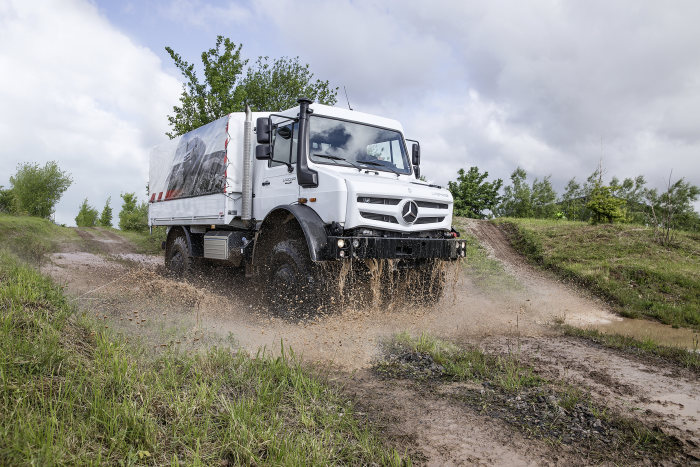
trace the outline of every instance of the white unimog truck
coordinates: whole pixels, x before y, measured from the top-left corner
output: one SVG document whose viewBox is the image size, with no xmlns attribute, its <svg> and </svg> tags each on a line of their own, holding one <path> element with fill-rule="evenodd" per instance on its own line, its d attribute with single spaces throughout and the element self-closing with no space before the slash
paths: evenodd
<svg viewBox="0 0 700 467">
<path fill-rule="evenodd" d="M 255 276 L 270 304 L 283 303 L 288 309 L 333 301 L 350 285 L 367 290 L 361 279 L 373 278 L 392 293 L 402 292 L 421 301 L 434 301 L 441 295 L 444 281 L 443 263 L 463 257 L 466 245 L 451 226 L 453 201 L 450 191 L 419 180 L 420 145 L 412 141 L 410 153 L 399 121 L 315 103 L 301 98 L 297 107 L 278 113 L 241 112 L 228 115 L 152 149 L 150 160 L 149 226 L 168 226 L 167 240 L 163 243 L 166 268 L 177 277 L 188 273 L 201 258 L 245 267 L 246 275 Z"/>
</svg>

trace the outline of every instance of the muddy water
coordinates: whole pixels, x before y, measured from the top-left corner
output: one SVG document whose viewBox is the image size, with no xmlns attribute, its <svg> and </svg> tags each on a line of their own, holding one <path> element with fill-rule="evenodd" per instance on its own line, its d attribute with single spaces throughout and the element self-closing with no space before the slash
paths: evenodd
<svg viewBox="0 0 700 467">
<path fill-rule="evenodd" d="M 681 328 L 674 328 L 671 326 L 648 320 L 638 319 L 617 318 L 608 322 L 603 322 L 583 327 L 583 328 L 594 329 L 606 334 L 618 334 L 641 340 L 651 339 L 658 344 L 669 346 L 678 347 L 699 351 L 700 347 L 698 340 L 700 339 L 700 333 L 691 329 Z"/>
</svg>

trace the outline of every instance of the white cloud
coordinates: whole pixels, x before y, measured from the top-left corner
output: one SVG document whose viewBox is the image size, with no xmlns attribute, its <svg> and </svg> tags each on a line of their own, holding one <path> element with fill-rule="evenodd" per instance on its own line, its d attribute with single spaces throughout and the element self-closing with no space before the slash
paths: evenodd
<svg viewBox="0 0 700 467">
<path fill-rule="evenodd" d="M 236 2 L 232 1 L 221 4 L 214 5 L 198 0 L 173 0 L 168 4 L 161 8 L 161 14 L 170 20 L 204 29 L 210 28 L 214 25 L 227 25 L 236 24 L 248 20 L 251 16 L 250 11 Z"/>
<path fill-rule="evenodd" d="M 393 13 L 402 4 L 343 0 L 331 2 L 318 0 L 302 3 L 290 0 L 272 0 L 255 4 L 260 24 L 271 24 L 277 36 L 272 45 L 292 56 L 301 56 L 302 61 L 311 63 L 311 68 L 318 78 L 331 80 L 336 85 L 346 85 L 352 101 L 377 102 L 400 95 L 404 92 L 416 92 L 435 85 L 435 76 L 447 71 L 444 67 L 450 64 L 450 50 L 444 47 L 441 41 L 422 31 L 420 23 Z"/>
<path fill-rule="evenodd" d="M 0 149 L 0 183 L 6 184 L 18 163 L 56 160 L 60 167 L 73 175 L 74 182 L 57 207 L 56 218 L 58 222 L 72 224 L 81 200 L 87 196 L 92 204 L 101 207 L 107 197 L 111 195 L 113 208 L 118 212 L 120 192 L 134 191 L 142 196 L 147 179 L 148 151 L 151 146 L 163 140 L 167 125 L 166 118 L 181 91 L 180 82 L 162 71 L 159 59 L 148 49 L 135 44 L 101 17 L 94 6 L 84 0 L 60 1 L 7 2 L 0 10 L 0 67 L 4 72 L 0 77 L 0 137 L 3 143 Z"/>
</svg>

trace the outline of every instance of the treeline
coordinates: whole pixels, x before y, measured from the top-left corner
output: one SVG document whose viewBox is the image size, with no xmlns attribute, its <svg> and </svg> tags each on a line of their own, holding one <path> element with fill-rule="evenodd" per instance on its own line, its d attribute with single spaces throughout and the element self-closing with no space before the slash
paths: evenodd
<svg viewBox="0 0 700 467">
<path fill-rule="evenodd" d="M 71 176 L 59 168 L 56 162 L 50 161 L 42 167 L 35 163 L 22 163 L 18 165 L 15 175 L 10 177 L 10 187 L 6 189 L 0 185 L 0 213 L 16 215 L 27 215 L 49 219 L 53 217 L 55 207 L 65 191 L 69 188 L 73 181 Z M 139 203 L 135 193 L 125 193 L 120 195 L 123 201 L 119 217 L 118 225 L 121 230 L 144 231 L 148 229 L 147 217 L 148 211 L 148 206 L 146 202 Z M 113 215 L 109 197 L 100 213 L 91 206 L 86 197 L 78 209 L 78 213 L 75 219 L 77 227 L 91 227 L 95 226 L 112 227 Z"/>
<path fill-rule="evenodd" d="M 144 202 L 139 203 L 135 193 L 125 193 L 120 195 L 123 201 L 121 210 L 119 214 L 119 220 L 118 225 L 121 230 L 135 231 L 142 232 L 148 230 L 148 204 Z M 79 209 L 79 212 L 75 219 L 77 227 L 92 227 L 97 226 L 112 227 L 112 210 L 110 206 L 111 197 L 108 198 L 102 211 L 99 217 L 97 209 L 89 205 L 86 197 Z"/>
<path fill-rule="evenodd" d="M 681 178 L 675 181 L 669 180 L 665 189 L 661 191 L 648 187 L 645 177 L 641 175 L 623 180 L 613 176 L 606 184 L 602 168 L 598 168 L 584 180 L 579 182 L 575 177 L 569 180 L 562 194 L 557 194 L 550 181 L 551 177 L 535 178 L 530 184 L 526 171 L 519 167 L 511 174 L 510 184 L 504 187 L 502 178 L 487 182 L 488 172 L 481 173 L 477 167 L 472 167 L 467 171 L 459 169 L 457 180 L 449 182 L 448 187 L 454 198 L 454 215 L 476 218 L 505 217 L 555 219 L 564 219 L 597 223 L 625 222 L 643 224 L 661 228 L 700 231 L 700 216 L 692 208 L 700 193 L 700 189 Z"/>
</svg>

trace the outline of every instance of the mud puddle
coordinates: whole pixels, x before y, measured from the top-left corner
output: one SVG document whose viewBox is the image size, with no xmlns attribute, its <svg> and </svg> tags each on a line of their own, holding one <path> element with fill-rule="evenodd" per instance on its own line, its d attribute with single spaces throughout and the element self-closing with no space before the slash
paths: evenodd
<svg viewBox="0 0 700 467">
<path fill-rule="evenodd" d="M 594 329 L 603 333 L 612 334 L 618 334 L 637 339 L 642 341 L 650 339 L 659 344 L 667 346 L 684 348 L 695 351 L 700 351 L 700 343 L 699 345 L 700 332 L 685 328 L 674 328 L 671 326 L 648 320 L 640 319 L 632 319 L 617 317 L 607 323 L 603 322 L 587 326 L 583 328 Z"/>
</svg>

